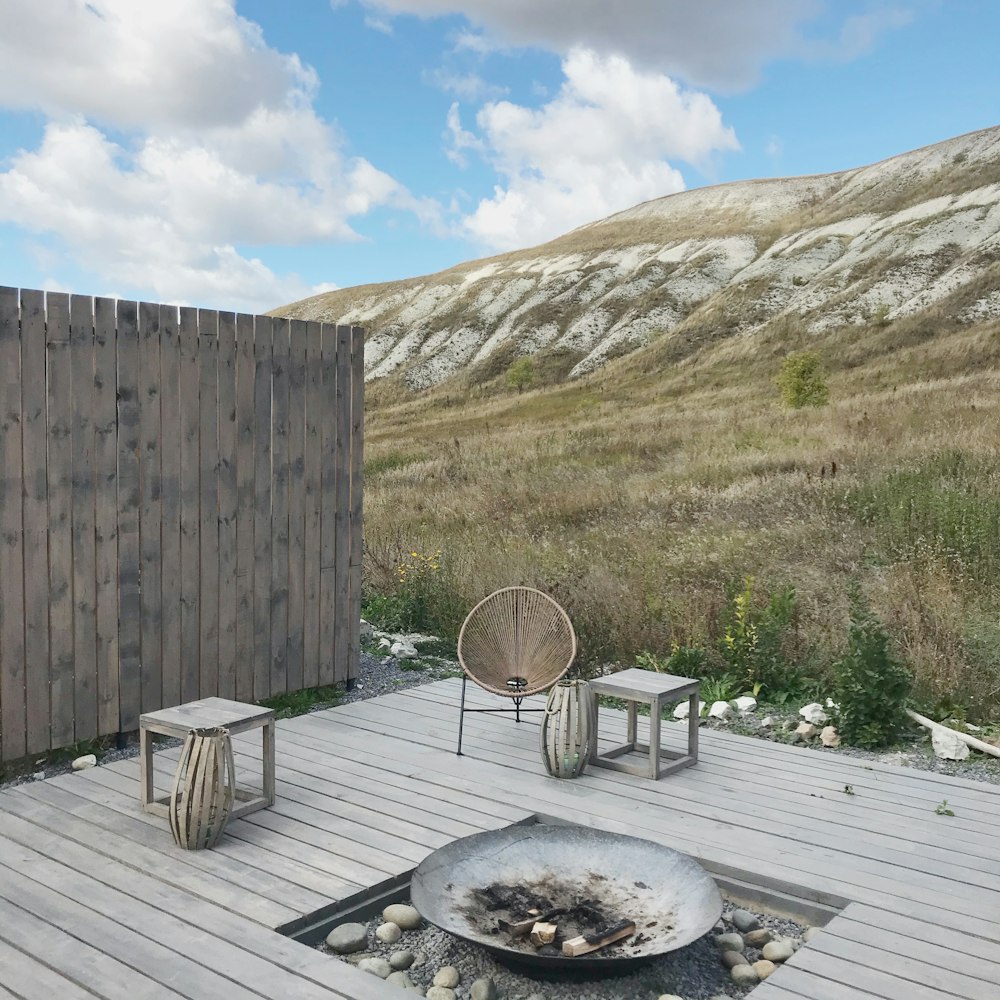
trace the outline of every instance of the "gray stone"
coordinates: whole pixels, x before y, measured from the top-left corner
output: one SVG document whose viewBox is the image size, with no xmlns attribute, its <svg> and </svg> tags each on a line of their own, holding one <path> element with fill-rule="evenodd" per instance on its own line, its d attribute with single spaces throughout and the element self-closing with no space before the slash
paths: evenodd
<svg viewBox="0 0 1000 1000">
<path fill-rule="evenodd" d="M 765 945 L 762 951 L 763 958 L 769 961 L 778 963 L 783 962 L 792 957 L 795 951 L 794 947 L 790 941 L 782 940 L 772 941 Z"/>
<path fill-rule="evenodd" d="M 78 771 L 88 769 L 97 765 L 97 759 L 95 754 L 88 754 L 74 759 L 71 766 L 73 771 Z"/>
<path fill-rule="evenodd" d="M 828 717 L 821 704 L 817 703 L 811 703 L 799 710 L 799 715 L 808 723 L 816 725 L 824 724 L 828 721 Z"/>
<path fill-rule="evenodd" d="M 762 981 L 766 979 L 777 970 L 774 963 L 763 959 L 753 963 L 752 967 Z"/>
<path fill-rule="evenodd" d="M 745 941 L 748 946 L 755 948 L 761 948 L 772 940 L 772 934 L 770 930 L 764 928 L 755 930 L 748 932 L 745 936 Z"/>
<path fill-rule="evenodd" d="M 756 916 L 748 911 L 741 909 L 737 909 L 732 914 L 731 921 L 738 931 L 744 934 L 759 929 L 760 925 L 759 921 Z"/>
<path fill-rule="evenodd" d="M 460 978 L 459 971 L 453 966 L 444 966 L 438 970 L 433 979 L 433 985 L 450 989 L 454 989 L 459 984 Z"/>
<path fill-rule="evenodd" d="M 734 966 L 730 971 L 730 977 L 735 984 L 742 986 L 752 986 L 759 982 L 759 976 L 753 967 L 747 964 Z"/>
<path fill-rule="evenodd" d="M 715 937 L 714 940 L 717 947 L 722 951 L 732 950 L 742 952 L 745 945 L 742 935 L 735 933 L 726 933 Z"/>
<path fill-rule="evenodd" d="M 360 626 L 359 635 L 361 639 L 369 639 L 373 638 L 375 631 L 373 626 L 363 618 L 360 621 Z"/>
<path fill-rule="evenodd" d="M 367 930 L 366 925 L 358 923 L 346 923 L 334 928 L 328 935 L 326 939 L 326 945 L 339 954 L 346 954 L 359 951 L 365 948 L 367 943 Z"/>
<path fill-rule="evenodd" d="M 382 979 L 387 979 L 392 973 L 391 965 L 385 959 L 378 957 L 364 959 L 358 963 L 358 969 L 365 972 L 372 974 Z"/>
<path fill-rule="evenodd" d="M 389 958 L 389 962 L 392 969 L 400 971 L 409 969 L 414 964 L 415 956 L 411 951 L 405 950 L 400 950 L 392 953 Z"/>
<path fill-rule="evenodd" d="M 662 994 L 657 1000 L 682 1000 L 684 999 L 675 994 Z"/>
<path fill-rule="evenodd" d="M 418 650 L 410 643 L 402 640 L 396 642 L 391 645 L 390 650 L 391 655 L 399 659 L 414 659 L 418 657 Z"/>
<path fill-rule="evenodd" d="M 376 938 L 386 944 L 395 944 L 400 940 L 402 933 L 400 927 L 393 922 L 385 922 L 377 927 L 375 931 Z"/>
<path fill-rule="evenodd" d="M 489 977 L 485 977 L 475 980 L 470 989 L 470 1000 L 497 1000 L 498 993 L 495 981 Z"/>
<path fill-rule="evenodd" d="M 808 943 L 815 939 L 821 932 L 822 928 L 813 926 L 807 928 L 803 934 L 803 942 Z"/>
<path fill-rule="evenodd" d="M 773 728 L 777 725 L 777 719 L 773 716 L 766 716 L 759 723 L 760 728 L 768 729 Z"/>
<path fill-rule="evenodd" d="M 731 968 L 741 964 L 747 964 L 748 960 L 742 951 L 730 950 L 724 950 L 721 954 L 721 960 L 723 965 L 727 968 Z"/>
<path fill-rule="evenodd" d="M 968 745 L 955 734 L 937 725 L 932 731 L 932 745 L 936 756 L 941 759 L 958 761 L 966 759 L 970 753 Z"/>
<path fill-rule="evenodd" d="M 415 985 L 406 971 L 395 971 L 390 973 L 386 981 L 404 989 L 413 989 Z"/>
<path fill-rule="evenodd" d="M 545 995 L 538 993 L 534 993 L 525 999 L 528 1000 L 546 1000 Z"/>
<path fill-rule="evenodd" d="M 797 727 L 795 731 L 796 735 L 803 740 L 810 740 L 814 738 L 818 732 L 817 728 L 814 724 L 807 722 L 801 722 Z"/>
<path fill-rule="evenodd" d="M 388 923 L 394 923 L 403 930 L 413 930 L 421 927 L 422 919 L 416 908 L 407 904 L 392 904 L 384 908 L 382 915 L 384 921 Z"/>
<path fill-rule="evenodd" d="M 425 995 L 428 1000 L 456 1000 L 456 994 L 454 989 L 438 986 L 431 986 L 427 991 Z"/>
</svg>

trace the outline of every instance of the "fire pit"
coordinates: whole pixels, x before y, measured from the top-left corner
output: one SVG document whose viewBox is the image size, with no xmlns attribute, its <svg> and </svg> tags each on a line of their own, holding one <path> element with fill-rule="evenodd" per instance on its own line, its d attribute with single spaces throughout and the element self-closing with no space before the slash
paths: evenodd
<svg viewBox="0 0 1000 1000">
<path fill-rule="evenodd" d="M 554 971 L 617 972 L 634 963 L 649 960 L 693 942 L 710 930 L 722 914 L 722 900 L 714 881 L 695 861 L 677 851 L 645 840 L 581 827 L 537 824 L 491 831 L 454 841 L 427 857 L 412 875 L 411 898 L 425 918 L 443 930 L 483 946 L 504 960 Z"/>
</svg>

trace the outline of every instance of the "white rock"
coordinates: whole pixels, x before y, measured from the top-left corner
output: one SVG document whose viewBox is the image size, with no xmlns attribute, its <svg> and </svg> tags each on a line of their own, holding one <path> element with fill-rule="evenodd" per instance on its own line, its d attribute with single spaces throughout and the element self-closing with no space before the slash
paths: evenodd
<svg viewBox="0 0 1000 1000">
<path fill-rule="evenodd" d="M 391 649 L 392 644 L 390 640 L 386 637 L 381 637 L 378 641 L 379 648 L 388 650 Z"/>
<path fill-rule="evenodd" d="M 71 766 L 74 771 L 79 771 L 93 767 L 97 765 L 97 759 L 95 754 L 89 754 L 77 758 L 73 761 Z"/>
<path fill-rule="evenodd" d="M 757 701 L 754 697 L 748 696 L 745 696 L 734 699 L 732 703 L 739 712 L 746 713 L 754 710 L 757 706 Z"/>
<path fill-rule="evenodd" d="M 809 723 L 817 725 L 827 722 L 829 717 L 823 710 L 823 706 L 818 703 L 811 703 L 800 709 L 799 714 Z"/>
<path fill-rule="evenodd" d="M 729 718 L 733 715 L 733 710 L 729 703 L 725 701 L 715 701 L 712 705 L 708 712 L 709 717 L 724 720 Z"/>
<path fill-rule="evenodd" d="M 390 650 L 390 654 L 398 659 L 413 659 L 417 657 L 418 653 L 415 647 L 409 643 L 401 640 L 392 644 Z"/>
<path fill-rule="evenodd" d="M 795 733 L 804 740 L 811 740 L 816 736 L 818 731 L 814 724 L 807 722 L 802 722 L 796 728 Z"/>
<path fill-rule="evenodd" d="M 839 747 L 841 743 L 841 739 L 835 726 L 825 726 L 820 733 L 820 739 L 823 745 L 827 747 L 834 748 Z"/>
<path fill-rule="evenodd" d="M 826 698 L 826 708 L 835 711 L 835 712 L 839 710 L 839 704 L 835 702 L 832 698 Z"/>
<path fill-rule="evenodd" d="M 760 721 L 760 728 L 773 728 L 777 723 L 776 718 L 772 716 L 768 716 Z"/>
<path fill-rule="evenodd" d="M 967 744 L 946 729 L 935 727 L 932 733 L 932 746 L 937 757 L 946 760 L 963 760 L 967 758 L 970 752 Z"/>
<path fill-rule="evenodd" d="M 360 638 L 365 639 L 369 639 L 373 637 L 375 633 L 374 627 L 368 622 L 363 617 L 360 621 Z"/>
<path fill-rule="evenodd" d="M 673 717 L 678 720 L 684 720 L 689 717 L 690 705 L 689 699 L 676 706 L 673 712 Z M 704 714 L 705 703 L 698 701 L 699 715 Z"/>
</svg>

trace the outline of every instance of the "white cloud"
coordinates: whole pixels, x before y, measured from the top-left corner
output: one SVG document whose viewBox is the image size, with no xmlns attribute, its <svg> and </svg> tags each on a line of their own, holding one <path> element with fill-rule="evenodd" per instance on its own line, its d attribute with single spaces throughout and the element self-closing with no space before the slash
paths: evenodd
<svg viewBox="0 0 1000 1000">
<path fill-rule="evenodd" d="M 0 218 L 32 233 L 57 237 L 65 252 L 107 285 L 155 292 L 161 299 L 244 309 L 269 308 L 316 291 L 294 275 L 278 276 L 259 259 L 240 254 L 240 245 L 287 245 L 359 239 L 349 221 L 379 205 L 391 204 L 434 222 L 435 205 L 414 198 L 396 181 L 364 159 L 344 155 L 337 131 L 313 111 L 316 74 L 296 58 L 267 47 L 257 26 L 237 16 L 233 0 L 173 0 L 168 4 L 130 0 L 6 0 L 0 43 L 0 107 L 41 110 L 50 117 L 40 147 L 13 155 L 0 171 Z"/>
<path fill-rule="evenodd" d="M 239 121 L 259 107 L 285 107 L 290 93 L 307 98 L 316 85 L 316 75 L 293 55 L 282 54 L 266 46 L 258 26 L 236 15 L 233 0 L 172 0 L 168 3 L 143 0 L 4 0 L 3 29 L 0 33 L 0 105 L 16 109 L 39 109 L 49 114 L 80 113 L 95 121 L 126 127 L 188 126 L 199 127 Z"/>
<path fill-rule="evenodd" d="M 466 73 L 454 72 L 443 67 L 425 73 L 425 80 L 438 88 L 468 102 L 503 96 L 510 88 L 490 83 L 477 73 Z"/>
<path fill-rule="evenodd" d="M 704 94 L 682 90 L 673 80 L 659 73 L 638 70 L 622 57 L 604 57 L 580 48 L 571 52 L 562 64 L 566 79 L 558 95 L 537 110 L 505 101 L 486 104 L 477 115 L 478 137 L 462 128 L 456 105 L 449 114 L 449 128 L 454 139 L 453 156 L 479 144 L 506 182 L 464 219 L 465 232 L 492 248 L 510 249 L 544 241 L 576 226 L 644 201 L 684 189 L 684 179 L 669 159 L 705 164 L 715 151 L 738 149 L 738 141 L 712 101 Z"/>
<path fill-rule="evenodd" d="M 755 82 L 761 66 L 774 57 L 797 53 L 802 43 L 801 28 L 829 6 L 821 0 L 697 0 L 629 0 L 615 3 L 608 0 L 435 0 L 364 0 L 368 5 L 389 14 L 406 14 L 429 17 L 451 14 L 464 15 L 480 34 L 464 33 L 461 44 L 482 50 L 491 45 L 539 46 L 562 54 L 583 46 L 600 53 L 625 55 L 635 65 L 656 69 L 700 86 L 735 90 Z"/>
<path fill-rule="evenodd" d="M 95 127 L 81 123 L 49 124 L 39 150 L 15 155 L 8 170 L 0 174 L 0 219 L 34 233 L 57 233 L 78 262 L 111 283 L 134 289 L 152 289 L 161 300 L 262 310 L 316 291 L 295 276 L 278 277 L 258 259 L 247 259 L 238 253 L 233 243 L 282 242 L 291 232 L 298 241 L 350 235 L 342 221 L 283 185 L 263 183 L 234 170 L 205 148 L 185 147 L 152 137 L 133 155 L 111 142 Z M 367 182 L 379 186 L 378 177 Z"/>
</svg>

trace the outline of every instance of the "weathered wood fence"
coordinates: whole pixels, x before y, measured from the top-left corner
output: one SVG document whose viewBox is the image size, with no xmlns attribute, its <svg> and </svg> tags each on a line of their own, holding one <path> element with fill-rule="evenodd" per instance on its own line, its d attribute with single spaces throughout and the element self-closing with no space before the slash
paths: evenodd
<svg viewBox="0 0 1000 1000">
<path fill-rule="evenodd" d="M 138 727 L 138 714 L 212 695 L 247 701 L 354 678 L 358 660 L 362 514 L 363 332 L 361 328 L 0 287 L 0 759 L 11 759 Z"/>
</svg>

